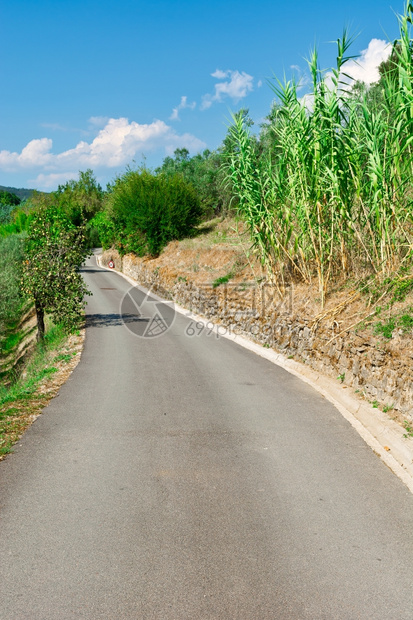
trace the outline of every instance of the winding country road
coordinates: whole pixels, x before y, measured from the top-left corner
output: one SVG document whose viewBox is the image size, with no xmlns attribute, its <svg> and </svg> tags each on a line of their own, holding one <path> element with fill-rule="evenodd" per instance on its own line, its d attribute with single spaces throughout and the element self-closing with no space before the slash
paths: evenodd
<svg viewBox="0 0 413 620">
<path fill-rule="evenodd" d="M 413 620 L 413 496 L 396 476 L 381 462 L 331 404 L 298 379 L 264 359 L 215 334 L 187 335 L 189 319 L 178 314 L 169 330 L 158 338 L 142 338 L 131 333 L 145 322 L 144 293 L 133 291 L 125 325 L 120 314 L 120 301 L 130 285 L 116 273 L 99 269 L 92 257 L 83 272 L 93 295 L 87 303 L 88 327 L 83 357 L 70 379 L 0 467 L 0 620 L 216 620 L 357 620 Z"/>
</svg>

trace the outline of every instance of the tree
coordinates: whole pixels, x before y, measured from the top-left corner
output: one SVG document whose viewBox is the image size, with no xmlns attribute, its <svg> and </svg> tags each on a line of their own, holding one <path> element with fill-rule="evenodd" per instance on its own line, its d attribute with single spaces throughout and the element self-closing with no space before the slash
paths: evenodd
<svg viewBox="0 0 413 620">
<path fill-rule="evenodd" d="M 0 204 L 4 205 L 8 205 L 15 206 L 19 205 L 21 201 L 19 197 L 13 193 L 6 191 L 0 191 Z"/>
<path fill-rule="evenodd" d="M 44 339 L 45 330 L 45 314 L 49 312 L 55 322 L 60 324 L 69 334 L 78 324 L 83 315 L 84 297 L 88 292 L 78 269 L 87 255 L 85 241 L 84 226 L 75 227 L 62 209 L 51 206 L 45 206 L 37 211 L 30 222 L 26 244 L 26 251 L 23 278 L 23 289 L 34 302 L 37 318 L 38 340 Z"/>
<path fill-rule="evenodd" d="M 156 256 L 172 240 L 180 239 L 191 234 L 200 221 L 202 214 L 197 193 L 194 187 L 179 174 L 171 175 L 154 175 L 144 168 L 137 171 L 129 170 L 117 179 L 108 196 L 107 203 L 108 217 L 112 223 L 109 227 L 107 221 L 103 223 L 109 233 L 113 231 L 113 242 L 122 254 L 133 252 L 141 256 L 146 255 Z"/>
<path fill-rule="evenodd" d="M 43 208 L 48 206 L 59 207 L 67 216 L 71 223 L 77 226 L 82 225 L 85 221 L 89 223 L 85 230 L 89 248 L 99 243 L 96 232 L 91 221 L 103 208 L 103 201 L 104 193 L 100 185 L 95 178 L 92 169 L 84 171 L 80 171 L 78 180 L 71 179 L 63 185 L 59 185 L 57 190 L 49 194 L 35 192 L 29 200 L 33 208 Z"/>
<path fill-rule="evenodd" d="M 71 180 L 63 185 L 59 185 L 57 191 L 53 196 L 54 200 L 58 202 L 69 216 L 75 225 L 81 223 L 83 219 L 89 220 L 98 212 L 102 209 L 103 191 L 100 185 L 96 180 L 92 170 L 89 169 L 84 172 L 80 170 L 78 181 Z"/>
<path fill-rule="evenodd" d="M 216 215 L 226 212 L 228 204 L 227 192 L 223 185 L 223 176 L 220 169 L 224 160 L 223 149 L 213 152 L 206 150 L 192 157 L 189 156 L 189 151 L 184 148 L 174 150 L 174 158 L 169 156 L 164 159 L 162 166 L 155 170 L 155 174 L 170 177 L 176 175 L 180 175 L 189 183 L 194 187 L 201 203 L 203 219 L 207 219 Z"/>
</svg>

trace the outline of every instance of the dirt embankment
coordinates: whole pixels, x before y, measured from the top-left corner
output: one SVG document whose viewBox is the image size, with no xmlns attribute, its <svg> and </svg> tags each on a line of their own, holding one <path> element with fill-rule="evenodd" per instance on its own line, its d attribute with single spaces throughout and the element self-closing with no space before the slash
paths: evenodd
<svg viewBox="0 0 413 620">
<path fill-rule="evenodd" d="M 10 373 L 23 359 L 30 351 L 36 339 L 36 321 L 35 310 L 33 306 L 31 306 L 23 314 L 18 324 L 13 332 L 16 336 L 16 343 L 6 352 L 0 352 L 0 375 L 4 373 Z"/>
<path fill-rule="evenodd" d="M 373 408 L 380 408 L 400 424 L 413 422 L 413 330 L 394 329 L 389 339 L 376 334 L 374 328 L 378 321 L 375 307 L 369 306 L 369 300 L 347 282 L 340 283 L 322 308 L 316 284 L 292 284 L 283 294 L 269 283 L 259 264 L 249 256 L 247 234 L 235 229 L 234 222 L 216 220 L 205 225 L 201 235 L 195 238 L 169 244 L 159 257 L 150 259 L 127 255 L 121 258 L 116 251 L 106 251 L 101 260 L 105 266 L 112 258 L 115 267 L 147 287 L 191 310 L 223 325 L 226 329 L 248 336 L 266 347 L 271 347 L 287 356 L 299 361 L 353 389 L 357 396 L 370 402 Z M 402 310 L 393 304 L 385 309 L 380 320 Z M 404 302 L 404 307 L 412 310 L 413 296 Z"/>
</svg>

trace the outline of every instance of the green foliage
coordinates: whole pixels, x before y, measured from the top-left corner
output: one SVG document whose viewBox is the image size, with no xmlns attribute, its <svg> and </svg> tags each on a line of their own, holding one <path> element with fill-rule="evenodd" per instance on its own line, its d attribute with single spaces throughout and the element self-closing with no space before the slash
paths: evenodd
<svg viewBox="0 0 413 620">
<path fill-rule="evenodd" d="M 19 315 L 22 306 L 25 300 L 25 296 L 21 289 L 20 283 L 22 274 L 22 266 L 24 254 L 24 237 L 21 235 L 12 235 L 5 238 L 0 238 L 0 262 L 1 266 L 0 273 L 0 333 L 4 333 L 6 326 Z"/>
<path fill-rule="evenodd" d="M 23 288 L 26 293 L 34 302 L 37 314 L 39 339 L 44 337 L 44 316 L 46 312 L 50 313 L 55 323 L 60 323 L 67 332 L 73 331 L 77 326 L 83 315 L 84 299 L 87 290 L 79 272 L 79 267 L 87 255 L 84 227 L 80 226 L 75 227 L 66 213 L 58 207 L 46 206 L 38 210 L 31 221 L 26 242 L 26 258 L 24 266 Z"/>
<path fill-rule="evenodd" d="M 3 205 L 9 205 L 14 206 L 19 205 L 21 201 L 19 197 L 15 195 L 15 194 L 8 191 L 0 191 L 0 204 Z"/>
<path fill-rule="evenodd" d="M 405 427 L 406 432 L 403 436 L 405 437 L 403 438 L 409 438 L 413 437 L 413 428 L 412 423 L 406 420 L 403 423 L 404 429 Z"/>
<path fill-rule="evenodd" d="M 106 210 L 104 210 L 99 212 L 88 222 L 87 227 L 91 229 L 89 236 L 92 240 L 96 230 L 97 238 L 104 249 L 108 249 L 115 241 L 115 226 L 113 221 Z M 95 242 L 91 247 L 98 247 Z"/>
<path fill-rule="evenodd" d="M 28 201 L 23 201 L 18 206 L 10 205 L 0 205 L 0 237 L 5 237 L 12 235 L 23 233 L 26 231 L 30 220 L 32 209 L 32 204 Z"/>
<path fill-rule="evenodd" d="M 104 191 L 96 180 L 92 170 L 89 169 L 84 172 L 80 171 L 78 180 L 71 180 L 64 184 L 59 186 L 56 192 L 45 194 L 35 193 L 31 199 L 31 204 L 34 205 L 35 209 L 47 207 L 58 207 L 66 216 L 74 226 L 84 225 L 84 221 L 89 223 L 85 230 L 86 241 L 89 247 L 93 247 L 99 245 L 99 239 L 98 234 L 91 221 L 103 208 Z"/>
<path fill-rule="evenodd" d="M 71 180 L 63 185 L 59 185 L 58 190 L 53 195 L 53 199 L 68 216 L 75 225 L 81 224 L 84 220 L 88 221 L 97 213 L 102 209 L 103 191 L 101 187 L 97 182 L 95 178 L 92 170 L 89 169 L 84 172 L 80 171 L 78 181 Z"/>
<path fill-rule="evenodd" d="M 209 219 L 215 215 L 228 212 L 232 195 L 225 181 L 222 165 L 227 155 L 226 154 L 225 145 L 221 149 L 215 152 L 206 150 L 201 154 L 190 157 L 188 149 L 175 149 L 174 157 L 168 157 L 164 159 L 162 166 L 156 169 L 156 174 L 162 174 L 170 177 L 178 174 L 183 176 L 183 178 L 195 188 L 201 204 L 203 219 Z"/>
<path fill-rule="evenodd" d="M 22 201 L 24 201 L 32 196 L 34 190 L 30 189 L 21 188 L 17 188 L 6 186 L 4 186 L 0 185 L 0 192 L 4 192 L 10 194 L 17 197 L 18 198 Z"/>
<path fill-rule="evenodd" d="M 410 333 L 413 329 L 413 316 L 410 314 L 405 314 L 401 315 L 399 319 L 399 324 L 402 330 L 406 332 L 410 331 Z"/>
<path fill-rule="evenodd" d="M 391 339 L 394 331 L 396 327 L 396 322 L 394 317 L 391 317 L 385 322 L 380 321 L 375 325 L 374 330 L 375 334 L 380 335 L 387 339 Z"/>
<path fill-rule="evenodd" d="M 25 335 L 21 332 L 14 332 L 14 331 L 5 336 L 5 337 L 0 343 L 0 352 L 2 355 L 6 355 L 13 351 L 16 347 L 22 340 Z"/>
<path fill-rule="evenodd" d="M 412 5 L 408 5 L 405 15 L 399 17 L 400 37 L 394 46 L 389 65 L 382 68 L 382 78 L 375 92 L 359 85 L 351 92 L 343 86 L 346 63 L 353 58 L 348 52 L 352 41 L 345 32 L 338 41 L 337 65 L 328 76 L 319 69 L 316 49 L 311 55 L 309 65 L 312 81 L 312 91 L 303 101 L 297 85 L 294 81 L 272 83 L 278 100 L 262 130 L 259 143 L 251 133 L 244 114 L 235 115 L 230 129 L 231 155 L 227 174 L 239 201 L 239 211 L 249 228 L 254 248 L 270 272 L 283 279 L 296 275 L 308 282 L 316 273 L 323 303 L 333 274 L 348 273 L 358 268 L 368 270 L 383 279 L 388 278 L 404 262 L 411 265 L 413 205 L 413 72 L 412 43 L 409 30 L 412 19 Z M 401 296 L 411 285 L 411 280 L 399 286 Z"/>
<path fill-rule="evenodd" d="M 216 288 L 221 285 L 224 284 L 228 283 L 233 277 L 233 273 L 231 272 L 223 276 L 218 278 L 213 281 L 212 286 L 214 288 Z"/>
<path fill-rule="evenodd" d="M 62 361 L 67 362 L 71 361 L 73 354 L 69 353 L 61 353 L 54 358 L 54 361 L 57 362 Z"/>
<path fill-rule="evenodd" d="M 123 176 L 117 179 L 108 197 L 108 217 L 111 222 L 109 226 L 107 219 L 102 218 L 101 227 L 106 228 L 107 236 L 105 240 L 106 244 L 113 233 L 111 241 L 116 244 L 121 253 L 133 252 L 139 255 L 157 255 L 169 241 L 191 235 L 195 226 L 200 222 L 201 212 L 199 200 L 195 189 L 181 175 L 154 175 L 144 169 L 140 171 L 128 170 Z"/>
<path fill-rule="evenodd" d="M 374 326 L 374 330 L 375 334 L 380 335 L 387 339 L 391 339 L 394 331 L 396 328 L 401 330 L 402 333 L 408 333 L 413 331 L 413 310 L 411 307 L 408 312 L 390 317 L 384 322 L 380 321 Z"/>
<path fill-rule="evenodd" d="M 13 205 L 9 204 L 4 204 L 0 202 L 0 226 L 2 226 L 5 224 L 9 224 L 11 220 L 11 215 L 13 211 L 14 207 Z"/>
<path fill-rule="evenodd" d="M 39 413 L 41 408 L 46 404 L 47 397 L 45 393 L 37 391 L 40 382 L 45 378 L 55 373 L 58 369 L 53 365 L 58 361 L 69 361 L 73 356 L 64 353 L 68 347 L 63 348 L 66 340 L 66 336 L 61 326 L 51 326 L 41 342 L 36 343 L 34 350 L 24 367 L 24 373 L 13 373 L 4 377 L 5 381 L 0 381 L 0 456 L 11 452 L 12 446 L 19 438 L 23 429 L 27 426 L 28 416 Z M 55 355 L 62 350 L 61 355 Z"/>
<path fill-rule="evenodd" d="M 67 336 L 62 327 L 57 325 L 51 325 L 45 337 L 40 342 L 36 343 L 33 354 L 29 359 L 25 367 L 25 371 L 24 375 L 16 375 L 9 385 L 0 382 L 0 407 L 5 404 L 16 400 L 28 398 L 32 395 L 40 381 L 45 377 L 56 372 L 56 368 L 52 365 L 57 359 L 51 354 L 63 344 Z"/>
<path fill-rule="evenodd" d="M 398 277 L 392 281 L 390 290 L 392 293 L 392 302 L 399 301 L 403 301 L 406 297 L 413 289 L 413 273 L 405 276 L 402 271 L 402 275 Z"/>
</svg>

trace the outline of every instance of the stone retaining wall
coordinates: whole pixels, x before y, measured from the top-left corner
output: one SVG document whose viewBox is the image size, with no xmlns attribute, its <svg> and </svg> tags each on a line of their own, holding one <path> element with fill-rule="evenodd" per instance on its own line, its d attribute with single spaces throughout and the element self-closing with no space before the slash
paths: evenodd
<svg viewBox="0 0 413 620">
<path fill-rule="evenodd" d="M 339 333 L 335 323 L 315 322 L 313 317 L 303 317 L 294 312 L 292 291 L 288 291 L 282 302 L 266 287 L 249 288 L 239 284 L 233 286 L 223 285 L 216 287 L 198 285 L 186 278 L 174 277 L 153 266 L 152 262 L 129 255 L 122 258 L 115 252 L 107 250 L 100 259 L 105 267 L 110 259 L 114 260 L 116 269 L 122 271 L 142 285 L 192 311 L 223 325 L 226 329 L 250 337 L 264 346 L 271 347 L 288 357 L 304 363 L 321 373 L 336 379 L 349 387 L 376 406 L 389 408 L 391 417 L 398 416 L 399 421 L 413 421 L 413 344 L 412 337 L 396 332 L 388 343 L 379 342 L 371 333 L 351 331 Z"/>
</svg>

